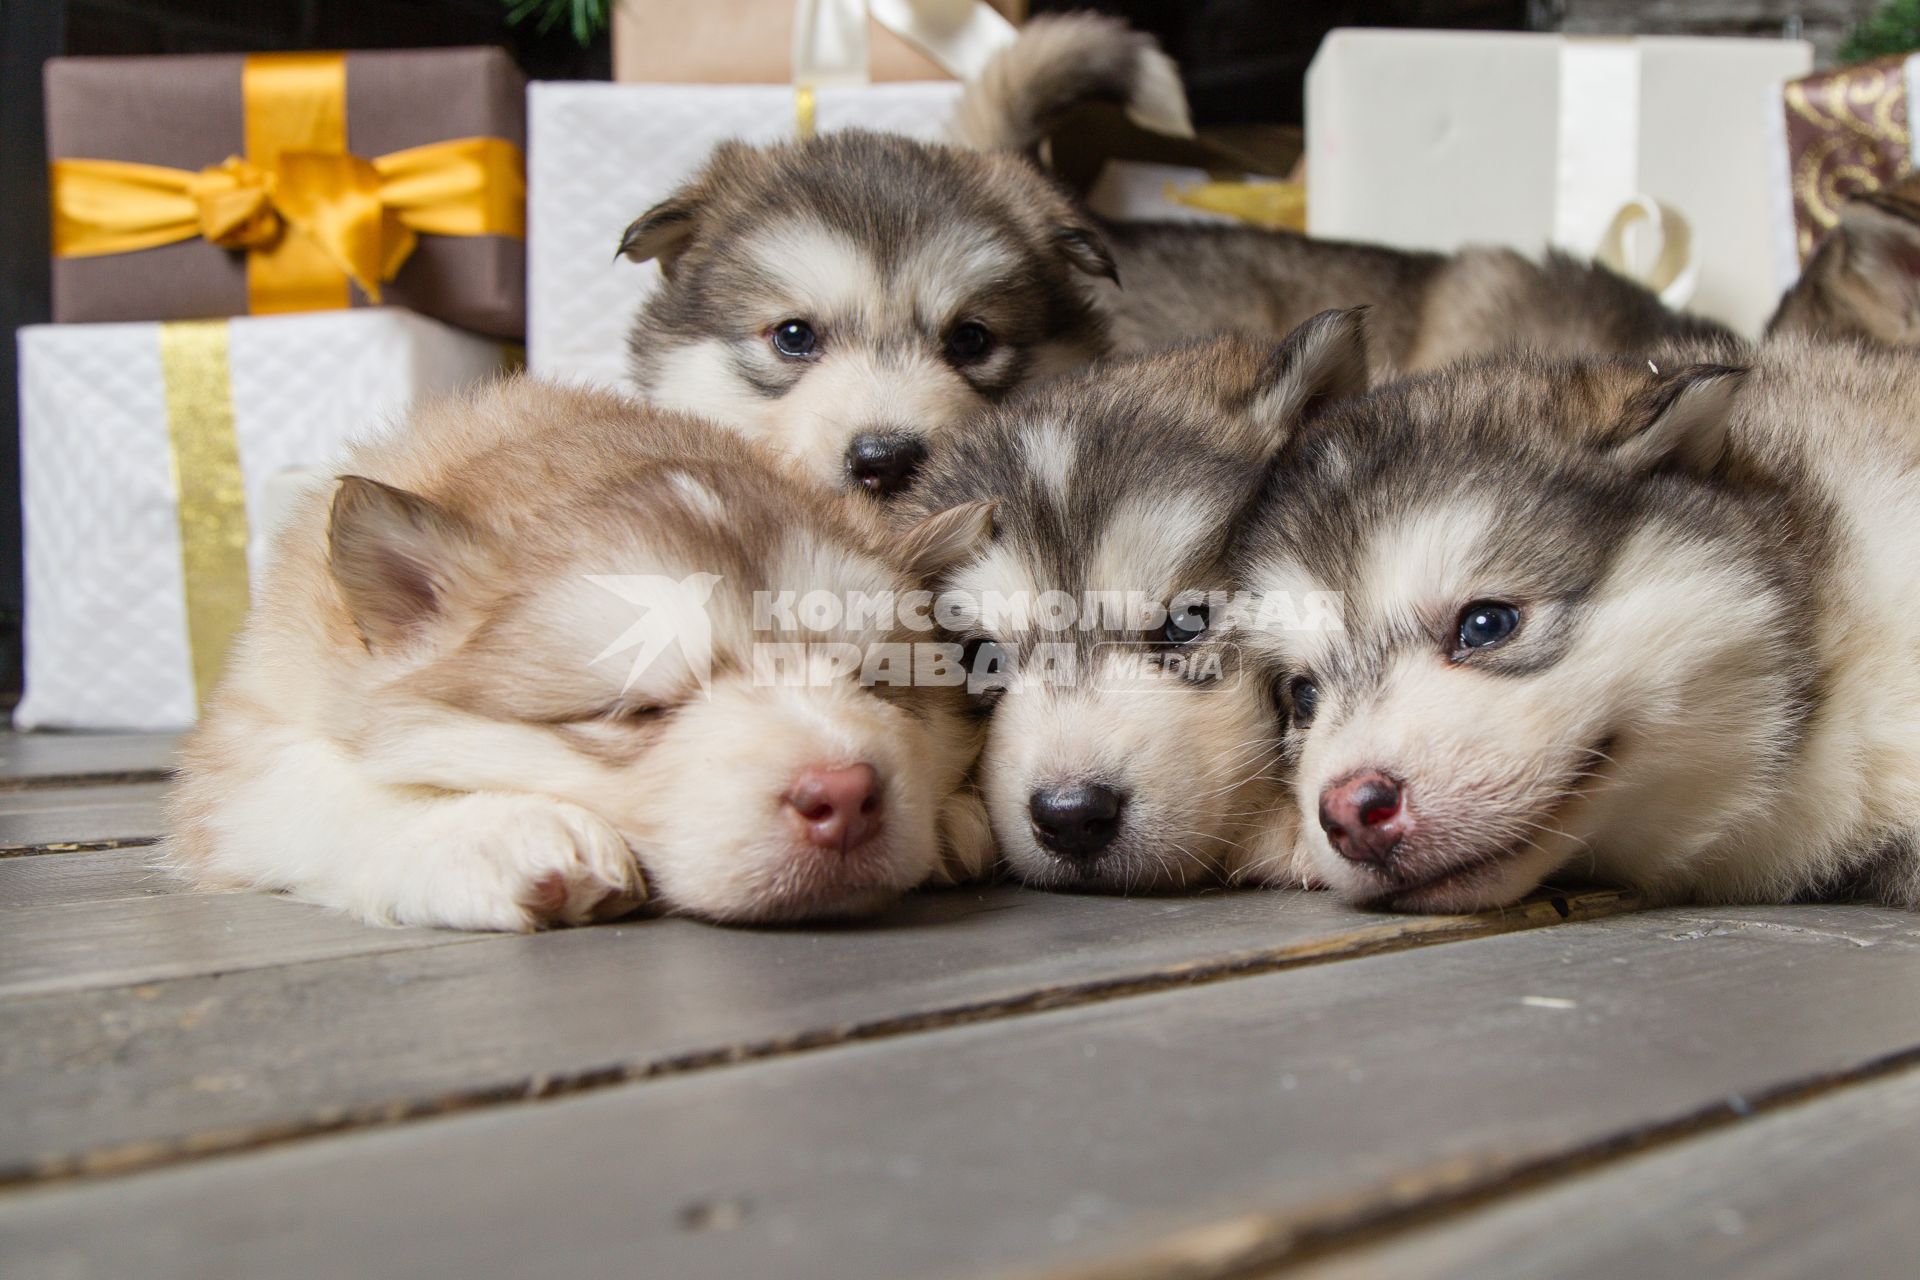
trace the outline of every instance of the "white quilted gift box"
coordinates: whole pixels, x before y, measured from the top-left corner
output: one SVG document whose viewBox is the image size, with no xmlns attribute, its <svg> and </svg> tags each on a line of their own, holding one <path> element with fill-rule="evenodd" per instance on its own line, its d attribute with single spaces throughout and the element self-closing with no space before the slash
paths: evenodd
<svg viewBox="0 0 1920 1280">
<path fill-rule="evenodd" d="M 634 264 L 614 255 L 630 221 L 669 194 L 704 163 L 715 144 L 731 138 L 763 144 L 794 136 L 796 117 L 792 86 L 535 84 L 529 90 L 529 364 L 539 375 L 616 386 L 625 380 L 625 338 L 633 316 L 659 279 L 656 263 Z M 814 120 L 821 131 L 852 126 L 934 140 L 940 139 L 961 85 L 942 81 L 820 88 Z"/>
<path fill-rule="evenodd" d="M 188 634 L 186 577 L 160 323 L 39 325 L 19 330 L 22 460 L 26 566 L 26 691 L 14 719 L 20 728 L 178 729 L 194 723 L 197 699 Z M 271 531 L 271 513 L 286 506 L 289 480 L 308 468 L 325 469 L 346 443 L 390 424 L 417 396 L 456 389 L 497 373 L 506 354 L 500 345 L 404 311 L 376 309 L 198 322 L 225 325 L 232 422 L 246 509 L 248 574 L 258 577 Z"/>
</svg>

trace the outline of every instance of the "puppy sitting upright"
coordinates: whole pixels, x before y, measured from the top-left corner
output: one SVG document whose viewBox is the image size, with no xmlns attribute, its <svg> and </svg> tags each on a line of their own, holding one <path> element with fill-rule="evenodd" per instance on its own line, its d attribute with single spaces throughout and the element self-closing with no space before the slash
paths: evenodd
<svg viewBox="0 0 1920 1280">
<path fill-rule="evenodd" d="M 1343 592 L 1345 629 L 1248 638 L 1267 650 L 1304 826 L 1300 853 L 1314 874 L 1349 899 L 1404 909 L 1465 912 L 1510 903 L 1562 869 L 1669 898 L 1764 902 L 1837 893 L 1920 907 L 1920 621 L 1913 604 L 1920 586 L 1920 377 L 1902 353 L 1774 341 L 1750 369 L 1615 362 L 1491 361 L 1406 380 L 1331 408 L 1281 456 L 1236 562 L 1251 589 Z"/>
<path fill-rule="evenodd" d="M 1104 365 L 1020 398 L 938 445 L 921 482 L 900 502 L 899 518 L 916 522 L 994 502 L 991 542 L 954 562 L 936 581 L 969 645 L 967 656 L 988 730 L 977 773 L 1004 861 L 1020 879 L 1046 888 L 1118 891 L 1174 888 L 1228 878 L 1283 883 L 1292 874 L 1291 841 L 1261 842 L 1286 794 L 1270 770 L 1274 744 L 1266 686 L 1247 677 L 1231 623 L 1232 583 L 1224 562 L 1234 527 L 1256 494 L 1263 466 L 1312 405 L 1365 387 L 1365 358 L 1355 313 L 1328 313 L 1280 344 L 1232 339 Z"/>
<path fill-rule="evenodd" d="M 950 689 L 863 686 L 858 653 L 897 637 L 876 622 L 824 616 L 785 635 L 766 635 L 757 592 L 887 593 L 918 587 L 901 565 L 963 553 L 982 516 L 969 511 L 906 533 L 893 564 L 876 554 L 874 533 L 833 497 L 728 432 L 604 396 L 519 380 L 417 412 L 407 431 L 357 450 L 334 493 L 312 497 L 285 528 L 228 675 L 186 748 L 170 857 L 202 881 L 281 890 L 376 921 L 511 931 L 626 909 L 648 890 L 660 908 L 728 921 L 769 921 L 866 912 L 935 873 L 944 835 L 952 873 L 977 871 L 990 857 L 977 799 L 956 794 L 975 737 Z M 762 642 L 800 646 L 796 677 L 770 679 Z"/>
</svg>

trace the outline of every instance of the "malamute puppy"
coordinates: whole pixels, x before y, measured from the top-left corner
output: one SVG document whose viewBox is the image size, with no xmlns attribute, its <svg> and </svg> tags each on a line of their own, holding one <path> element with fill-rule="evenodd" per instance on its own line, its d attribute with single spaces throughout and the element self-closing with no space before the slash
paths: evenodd
<svg viewBox="0 0 1920 1280">
<path fill-rule="evenodd" d="M 985 514 L 966 508 L 898 536 L 889 560 L 859 512 L 729 432 L 606 396 L 519 380 L 418 411 L 405 432 L 355 450 L 337 487 L 309 499 L 285 528 L 226 679 L 184 751 L 183 776 L 172 798 L 171 860 L 205 882 L 281 890 L 379 922 L 509 930 L 583 921 L 650 897 L 662 909 L 730 921 L 768 921 L 866 912 L 936 873 L 944 840 L 951 875 L 978 872 L 990 855 L 978 799 L 957 793 L 977 737 L 951 688 L 864 685 L 857 655 L 878 642 L 916 638 L 849 614 L 768 636 L 760 591 L 873 595 L 917 589 L 915 575 L 970 551 Z M 787 678 L 768 679 L 761 641 L 801 646 Z"/>
<path fill-rule="evenodd" d="M 1112 260 L 1087 218 L 1025 160 L 850 130 L 769 147 L 724 143 L 689 184 L 631 224 L 620 248 L 632 260 L 658 259 L 664 277 L 629 337 L 633 381 L 652 403 L 706 414 L 793 456 L 822 481 L 888 497 L 906 488 L 936 438 L 977 410 L 1044 376 L 1083 366 L 1106 348 L 1105 323 L 1079 279 L 1114 276 Z"/>
<path fill-rule="evenodd" d="M 1255 881 L 1290 873 L 1290 841 L 1272 850 L 1257 839 L 1286 795 L 1269 772 L 1275 744 L 1265 686 L 1247 679 L 1229 622 L 1232 583 L 1224 562 L 1231 531 L 1255 495 L 1266 462 L 1310 406 L 1364 388 L 1366 371 L 1357 313 L 1329 313 L 1280 344 L 1223 338 L 1210 345 L 1106 364 L 1018 399 L 938 444 L 922 480 L 901 502 L 898 516 L 911 523 L 993 501 L 991 540 L 941 573 L 936 584 L 962 634 L 988 733 L 976 774 L 1006 866 L 1021 879 L 1044 888 L 1118 890 L 1175 888 L 1226 876 Z"/>
<path fill-rule="evenodd" d="M 658 261 L 663 279 L 630 333 L 632 381 L 654 404 L 706 414 L 797 457 L 821 480 L 887 497 L 907 488 L 932 443 L 979 410 L 1046 376 L 1082 367 L 1109 348 L 1135 352 L 1252 328 L 1280 336 L 1322 309 L 1373 307 L 1377 372 L 1435 367 L 1460 356 L 1522 346 L 1565 353 L 1639 351 L 1671 338 L 1721 335 L 1717 325 L 1670 312 L 1642 287 L 1559 254 L 1539 266 L 1508 250 L 1471 250 L 1451 257 L 1329 242 L 1262 230 L 1181 224 L 1103 224 L 1070 199 L 1030 159 L 1049 129 L 1079 103 L 1112 101 L 1163 133 L 1191 131 L 1177 70 L 1150 38 L 1095 14 L 1035 18 L 961 99 L 949 147 L 854 130 L 769 146 L 723 143 L 696 177 L 630 224 L 618 251 L 635 262 Z"/>
<path fill-rule="evenodd" d="M 1752 365 L 1491 361 L 1406 380 L 1332 407 L 1282 454 L 1235 560 L 1251 591 L 1333 591 L 1345 596 L 1344 629 L 1247 638 L 1267 656 L 1302 823 L 1299 854 L 1309 873 L 1354 901 L 1418 910 L 1467 911 L 1507 904 L 1562 870 L 1679 899 L 1779 901 L 1807 895 L 1862 891 L 1881 901 L 1920 906 L 1920 863 L 1914 843 L 1920 774 L 1920 374 L 1898 354 L 1785 340 L 1766 345 Z"/>
<path fill-rule="evenodd" d="M 1674 341 L 1724 339 L 1732 334 L 1712 321 L 1671 311 L 1650 290 L 1598 266 L 1555 251 L 1538 264 L 1509 249 L 1470 248 L 1449 256 L 1311 238 L 1286 232 L 1208 224 L 1096 222 L 1123 288 L 1096 291 L 1117 351 L 1135 351 L 1224 332 L 1258 330 L 1279 336 L 1323 309 L 1368 306 L 1371 358 L 1376 376 L 1435 368 L 1460 358 L 1520 348 L 1563 355 L 1638 354 Z M 1186 116 L 1176 72 L 1151 39 L 1113 18 L 1079 13 L 1033 19 L 965 91 L 950 132 L 958 142 L 977 149 L 1039 156 L 1045 140 L 1069 109 L 1091 99 L 1122 103 L 1148 121 Z"/>
</svg>

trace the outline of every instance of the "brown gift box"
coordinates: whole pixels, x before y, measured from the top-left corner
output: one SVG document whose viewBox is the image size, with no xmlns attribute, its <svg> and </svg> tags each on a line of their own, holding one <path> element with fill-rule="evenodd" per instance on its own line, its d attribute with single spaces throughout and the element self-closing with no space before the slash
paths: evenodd
<svg viewBox="0 0 1920 1280">
<path fill-rule="evenodd" d="M 134 162 L 197 171 L 244 152 L 243 55 L 178 55 L 174 56 L 53 59 L 46 64 L 44 78 L 49 158 Z M 525 80 L 508 56 L 495 48 L 355 52 L 346 54 L 347 151 L 368 158 L 448 139 L 487 135 L 525 148 Z M 54 319 L 61 322 L 143 321 L 230 317 L 249 313 L 246 254 L 195 238 L 172 244 L 93 257 L 53 258 Z M 525 333 L 525 242 L 513 236 L 453 236 L 424 234 L 393 280 L 381 287 L 381 300 L 487 335 L 518 339 Z M 356 285 L 352 305 L 371 305 Z"/>
<path fill-rule="evenodd" d="M 624 83 L 696 83 L 785 84 L 792 80 L 792 42 L 798 4 L 790 0 L 616 0 L 612 26 L 614 80 Z M 870 79 L 877 82 L 941 80 L 952 78 L 923 52 L 869 18 Z M 988 0 L 996 11 L 1016 23 L 1025 17 L 1027 0 Z"/>
<path fill-rule="evenodd" d="M 1846 67 L 1788 82 L 1784 89 L 1785 131 L 1795 243 L 1800 262 L 1806 262 L 1820 238 L 1837 223 L 1841 209 L 1850 197 L 1887 190 L 1913 171 L 1907 63 L 1920 54 L 1894 56 Z"/>
</svg>

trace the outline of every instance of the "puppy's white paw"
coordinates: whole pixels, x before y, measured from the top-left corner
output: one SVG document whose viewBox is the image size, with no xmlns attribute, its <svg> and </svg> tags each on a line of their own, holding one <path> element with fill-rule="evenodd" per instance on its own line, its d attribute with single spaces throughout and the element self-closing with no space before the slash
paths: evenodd
<svg viewBox="0 0 1920 1280">
<path fill-rule="evenodd" d="M 1231 885 L 1241 887 L 1280 888 L 1320 890 L 1327 887 L 1314 870 L 1312 859 L 1302 845 L 1292 824 L 1279 824 L 1234 849 L 1223 867 L 1224 879 Z"/>
<path fill-rule="evenodd" d="M 647 899 L 645 882 L 630 847 L 612 826 L 584 809 L 540 796 L 477 793 L 460 798 L 426 820 L 415 848 L 395 850 L 396 857 L 419 859 L 386 915 L 397 923 L 474 930 L 526 931 L 558 924 L 578 924 L 631 911 Z"/>
</svg>

